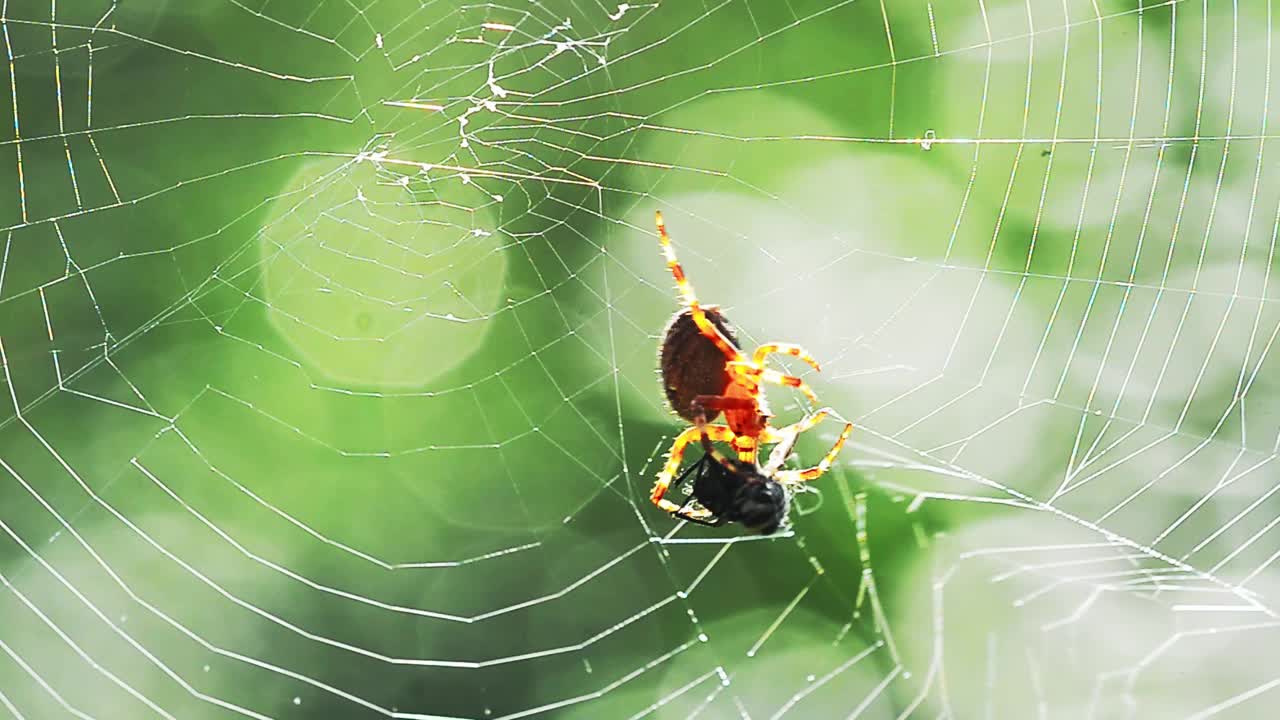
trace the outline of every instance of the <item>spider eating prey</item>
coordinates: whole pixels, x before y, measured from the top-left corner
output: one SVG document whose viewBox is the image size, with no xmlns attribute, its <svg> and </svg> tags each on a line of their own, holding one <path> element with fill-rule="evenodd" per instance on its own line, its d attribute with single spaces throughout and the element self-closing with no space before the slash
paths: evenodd
<svg viewBox="0 0 1280 720">
<path fill-rule="evenodd" d="M 848 422 L 833 447 L 817 465 L 801 470 L 781 469 L 801 433 L 814 427 L 833 411 L 825 407 L 786 427 L 774 428 L 769 423 L 771 416 L 761 387 L 765 383 L 793 387 L 815 402 L 817 397 L 802 379 L 765 366 L 766 358 L 773 354 L 791 355 L 820 370 L 814 358 L 797 344 L 767 343 L 757 347 L 751 356 L 744 355 L 729 323 L 717 306 L 701 306 L 675 254 L 660 211 L 655 219 L 661 245 L 684 307 L 667 323 L 660 350 L 660 371 L 667 400 L 675 414 L 692 424 L 675 439 L 668 458 L 653 487 L 650 500 L 664 511 L 691 522 L 716 526 L 738 521 L 748 529 L 766 535 L 777 531 L 786 521 L 792 489 L 828 471 L 854 427 Z M 682 506 L 666 498 L 688 445 L 698 439 L 706 454 L 675 479 L 677 488 L 692 479 L 692 493 Z M 775 444 L 765 466 L 758 465 L 758 453 L 763 444 Z M 727 457 L 714 446 L 716 442 L 727 443 L 737 457 Z M 724 424 L 711 424 L 722 413 Z"/>
</svg>

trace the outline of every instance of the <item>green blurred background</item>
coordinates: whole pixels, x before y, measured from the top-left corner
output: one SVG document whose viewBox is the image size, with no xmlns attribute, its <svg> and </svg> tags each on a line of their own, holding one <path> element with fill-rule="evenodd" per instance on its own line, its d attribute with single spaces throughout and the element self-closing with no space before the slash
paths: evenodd
<svg viewBox="0 0 1280 720">
<path fill-rule="evenodd" d="M 731 0 L 622 4 L 577 0 L 464 4 L 447 0 L 6 0 L 0 7 L 0 114 L 15 126 L 0 142 L 0 360 L 0 717 L 179 718 L 1062 718 L 1269 717 L 1280 669 L 1274 653 L 1280 408 L 1271 344 L 1280 326 L 1272 278 L 1280 186 L 1274 151 L 1273 9 L 1269 2 Z M 745 343 L 801 342 L 824 364 L 806 375 L 822 401 L 859 426 L 835 469 L 796 498 L 792 531 L 770 540 L 677 523 L 647 503 L 649 487 L 680 424 L 663 408 L 655 371 L 658 335 L 677 304 L 651 222 L 662 211 L 698 295 L 725 308 Z M 832 421 L 805 435 L 794 463 L 817 460 L 840 430 Z M 816 408 L 780 389 L 769 396 L 782 424 Z"/>
</svg>

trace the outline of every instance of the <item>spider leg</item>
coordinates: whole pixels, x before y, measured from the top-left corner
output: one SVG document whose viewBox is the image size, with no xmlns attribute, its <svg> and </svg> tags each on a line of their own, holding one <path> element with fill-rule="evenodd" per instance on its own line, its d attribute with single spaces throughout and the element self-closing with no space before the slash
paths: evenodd
<svg viewBox="0 0 1280 720">
<path fill-rule="evenodd" d="M 710 527 L 718 527 L 722 526 L 727 522 L 722 518 L 715 517 L 704 510 L 685 510 L 693 500 L 691 497 L 677 512 L 673 513 L 674 516 L 693 523 Z"/>
<path fill-rule="evenodd" d="M 681 506 L 665 498 L 673 478 L 680 467 L 686 447 L 697 439 L 708 436 L 712 439 L 723 441 L 731 441 L 733 434 L 729 427 L 718 425 L 703 425 L 686 428 L 675 440 L 671 448 L 667 462 L 657 478 L 651 493 L 651 501 L 664 511 L 674 514 L 681 510 Z M 692 513 L 704 518 L 710 517 L 711 513 L 708 511 L 704 513 Z"/>
<path fill-rule="evenodd" d="M 759 403 L 754 398 L 710 395 L 698 395 L 690 405 L 697 416 L 702 417 L 705 410 L 732 411 L 750 411 L 758 416 L 761 411 Z M 737 454 L 740 462 L 756 463 L 759 442 L 756 436 L 739 427 L 737 433 L 731 432 L 729 439 L 711 438 L 729 442 Z M 704 439 L 704 444 L 709 454 L 728 467 L 722 455 Z"/>
<path fill-rule="evenodd" d="M 753 363 L 763 368 L 766 357 L 771 354 L 787 354 L 798 358 L 813 367 L 815 371 L 821 371 L 821 367 L 811 354 L 798 345 L 789 343 L 768 343 L 758 347 L 753 354 Z"/>
<path fill-rule="evenodd" d="M 717 450 L 712 443 L 713 439 L 708 431 L 715 429 L 716 426 L 708 426 L 700 416 L 694 429 L 701 430 L 700 439 L 706 455 L 711 457 L 716 461 L 729 470 L 733 470 L 734 467 L 728 458 Z M 732 443 L 738 438 L 730 430 L 728 440 Z M 715 438 L 723 441 L 725 438 Z"/>
<path fill-rule="evenodd" d="M 824 407 L 810 414 L 794 424 L 778 429 L 766 428 L 760 439 L 762 443 L 778 443 L 771 453 L 769 461 L 765 469 L 766 474 L 773 474 L 780 468 L 790 454 L 801 433 L 805 432 L 813 428 L 832 412 L 829 407 Z"/>
<path fill-rule="evenodd" d="M 831 407 L 823 407 L 791 425 L 775 429 L 771 428 L 766 431 L 762 438 L 762 442 L 780 442 L 790 435 L 798 435 L 811 429 L 821 422 L 828 415 L 832 412 Z"/>
<path fill-rule="evenodd" d="M 682 267 L 677 258 L 669 236 L 667 232 L 662 214 L 659 210 L 655 215 L 660 242 L 667 264 L 675 280 L 679 294 L 685 305 L 689 307 L 694 321 L 702 335 L 711 340 L 724 355 L 731 360 L 741 360 L 743 356 L 730 340 L 724 336 L 707 317 L 698 300 L 691 284 L 686 277 Z"/>
<path fill-rule="evenodd" d="M 766 382 L 794 388 L 801 391 L 812 401 L 817 402 L 817 396 L 808 385 L 800 378 L 783 374 L 776 370 L 759 366 L 750 361 L 731 361 L 726 364 L 730 372 L 753 383 Z"/>
<path fill-rule="evenodd" d="M 819 477 L 827 471 L 836 458 L 852 431 L 853 423 L 847 423 L 844 429 L 835 444 L 818 465 L 806 469 L 795 471 L 785 471 L 777 473 L 778 479 L 784 483 L 810 481 Z"/>
<path fill-rule="evenodd" d="M 770 453 L 768 462 L 762 470 L 765 475 L 771 476 L 775 474 L 791 454 L 799 437 L 798 431 L 783 434 L 777 438 L 777 444 Z M 772 441 L 766 438 L 765 442 Z"/>
</svg>

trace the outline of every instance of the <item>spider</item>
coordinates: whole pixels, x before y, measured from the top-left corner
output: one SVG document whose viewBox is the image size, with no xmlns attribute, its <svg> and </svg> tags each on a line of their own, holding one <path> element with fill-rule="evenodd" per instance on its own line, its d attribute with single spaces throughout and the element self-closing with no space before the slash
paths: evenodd
<svg viewBox="0 0 1280 720">
<path fill-rule="evenodd" d="M 760 385 L 770 383 L 796 388 L 815 402 L 817 397 L 803 380 L 764 366 L 770 354 L 787 354 L 798 358 L 820 371 L 817 361 L 800 346 L 787 343 L 769 343 L 759 346 L 749 358 L 739 350 L 737 339 L 722 312 L 715 306 L 701 306 L 676 257 L 660 211 L 655 217 L 660 243 L 685 308 L 675 314 L 666 327 L 660 351 L 660 370 L 667 399 L 675 413 L 694 424 L 676 438 L 651 493 L 651 501 L 665 512 L 696 523 L 714 525 L 738 521 L 751 530 L 770 535 L 784 523 L 790 502 L 787 488 L 822 476 L 834 461 L 854 427 L 848 422 L 834 445 L 818 465 L 802 470 L 780 470 L 800 434 L 813 427 L 833 411 L 823 407 L 787 428 L 774 428 L 769 425 L 770 413 Z M 687 446 L 699 438 L 706 452 L 700 460 L 678 478 L 677 485 L 683 485 L 690 473 L 695 473 L 691 499 L 680 506 L 665 497 L 680 466 Z M 757 463 L 761 444 L 777 444 L 764 467 Z M 727 442 L 733 449 L 737 459 L 723 456 L 712 442 Z M 723 412 L 725 424 L 708 424 Z"/>
</svg>

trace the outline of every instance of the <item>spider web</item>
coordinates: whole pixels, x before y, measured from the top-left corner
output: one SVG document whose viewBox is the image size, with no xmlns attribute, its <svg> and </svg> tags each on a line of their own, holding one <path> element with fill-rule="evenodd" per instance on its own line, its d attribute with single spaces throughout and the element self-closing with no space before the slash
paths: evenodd
<svg viewBox="0 0 1280 720">
<path fill-rule="evenodd" d="M 1264 717 L 1280 679 L 1274 654 L 1280 510 L 1273 465 L 1280 442 L 1280 394 L 1271 349 L 1280 325 L 1272 281 L 1280 196 L 1272 149 L 1272 3 L 1096 0 L 600 2 L 564 0 L 472 4 L 394 0 L 0 1 L 0 115 L 14 120 L 0 144 L 0 568 L 0 717 L 159 718 L 681 718 Z M 653 372 L 659 330 L 676 305 L 651 223 L 660 208 L 695 289 L 731 317 L 743 342 L 798 341 L 824 363 L 807 377 L 823 402 L 858 426 L 836 467 L 797 498 L 792 528 L 772 540 L 677 523 L 648 504 L 647 492 L 679 425 L 663 410 Z M 831 420 L 805 435 L 793 464 L 818 458 L 841 427 Z M 817 408 L 778 389 L 770 397 L 782 423 Z"/>
</svg>

